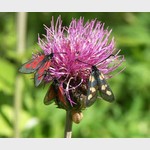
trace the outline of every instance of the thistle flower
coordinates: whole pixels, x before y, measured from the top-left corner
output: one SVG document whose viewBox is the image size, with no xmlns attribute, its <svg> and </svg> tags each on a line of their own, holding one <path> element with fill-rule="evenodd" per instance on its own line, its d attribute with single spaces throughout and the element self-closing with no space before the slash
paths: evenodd
<svg viewBox="0 0 150 150">
<path fill-rule="evenodd" d="M 38 36 L 38 43 L 41 48 L 43 52 L 37 53 L 33 55 L 32 59 L 25 63 L 19 70 L 22 73 L 35 73 L 34 79 L 35 83 L 35 86 L 39 86 L 40 83 L 51 84 L 45 96 L 44 100 L 44 104 L 48 105 L 54 101 L 58 108 L 65 109 L 66 111 L 66 118 L 65 137 L 71 137 L 72 129 L 72 121 L 79 124 L 83 117 L 82 110 L 93 105 L 99 93 L 101 98 L 109 102 L 114 102 L 114 95 L 106 80 L 114 76 L 112 73 L 121 65 L 124 60 L 124 56 L 119 54 L 120 50 L 116 50 L 114 37 L 110 37 L 112 30 L 106 29 L 104 27 L 104 23 L 102 23 L 96 19 L 84 23 L 84 18 L 81 17 L 77 20 L 73 19 L 68 27 L 62 25 L 62 21 L 60 15 L 55 23 L 52 17 L 51 26 L 49 27 L 45 26 L 46 34 L 43 39 Z M 119 74 L 122 70 L 118 72 Z"/>
<path fill-rule="evenodd" d="M 119 55 L 120 50 L 116 51 L 114 38 L 109 39 L 111 34 L 112 30 L 104 29 L 104 24 L 99 21 L 95 20 L 87 21 L 84 25 L 84 18 L 81 17 L 79 20 L 73 19 L 68 27 L 63 26 L 62 23 L 61 17 L 58 17 L 55 25 L 53 18 L 50 27 L 45 26 L 46 35 L 44 35 L 45 39 L 43 40 L 38 36 L 38 43 L 41 48 L 44 52 L 45 55 L 54 54 L 52 61 L 53 65 L 49 67 L 48 72 L 44 79 L 46 83 L 52 82 L 57 79 L 58 85 L 56 88 L 57 90 L 60 84 L 61 85 L 62 95 L 66 104 L 64 106 L 64 102 L 57 103 L 60 108 L 66 109 L 77 110 L 81 110 L 85 108 L 85 102 L 87 98 L 88 84 L 90 75 L 92 71 L 92 66 L 96 66 L 99 71 L 105 76 L 105 79 L 111 78 L 112 76 L 110 73 L 117 69 L 121 65 L 124 60 L 123 56 Z M 56 86 L 56 83 L 53 84 Z"/>
</svg>

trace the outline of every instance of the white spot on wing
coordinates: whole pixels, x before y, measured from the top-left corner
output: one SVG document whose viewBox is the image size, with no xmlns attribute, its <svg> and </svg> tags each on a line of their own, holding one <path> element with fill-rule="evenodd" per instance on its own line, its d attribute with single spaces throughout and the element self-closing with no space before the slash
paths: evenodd
<svg viewBox="0 0 150 150">
<path fill-rule="evenodd" d="M 90 90 L 93 94 L 96 90 L 94 87 L 91 87 Z"/>
<path fill-rule="evenodd" d="M 92 94 L 91 93 L 88 97 L 88 101 L 89 100 L 92 98 Z"/>
<path fill-rule="evenodd" d="M 107 89 L 106 94 L 110 96 L 111 95 L 112 95 L 111 91 L 108 91 Z"/>
</svg>

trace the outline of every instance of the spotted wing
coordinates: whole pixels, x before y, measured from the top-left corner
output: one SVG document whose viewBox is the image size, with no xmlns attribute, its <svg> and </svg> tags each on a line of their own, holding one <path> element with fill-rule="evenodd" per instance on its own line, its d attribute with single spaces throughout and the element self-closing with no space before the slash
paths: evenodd
<svg viewBox="0 0 150 150">
<path fill-rule="evenodd" d="M 45 62 L 44 60 L 43 62 L 41 66 L 40 66 L 38 70 L 35 74 L 35 78 L 34 76 L 35 81 L 35 85 L 36 87 L 40 85 L 40 84 L 43 80 L 46 75 L 47 72 L 46 72 L 51 65 L 51 61 L 50 60 Z"/>
<path fill-rule="evenodd" d="M 53 85 L 50 85 L 50 86 L 44 98 L 44 104 L 47 105 L 48 105 L 54 102 L 54 100 L 56 97 L 56 95 L 55 90 Z"/>
<path fill-rule="evenodd" d="M 105 79 L 104 75 L 100 72 L 97 71 L 97 75 L 96 79 L 98 84 L 98 88 L 100 93 L 100 96 L 105 100 L 109 102 L 113 102 L 115 100 L 114 95 L 111 89 Z"/>
<path fill-rule="evenodd" d="M 86 107 L 92 106 L 91 105 L 96 101 L 97 95 L 98 84 L 97 81 L 95 77 L 95 73 L 93 70 L 89 78 L 88 87 L 87 97 L 86 100 L 86 105 L 85 103 Z"/>
<path fill-rule="evenodd" d="M 65 96 L 64 89 L 63 91 L 63 86 L 61 84 L 60 85 L 56 79 L 54 83 L 55 83 L 54 86 L 55 84 L 55 89 L 57 93 L 57 94 L 56 98 L 57 96 L 56 100 L 57 101 L 55 101 L 59 108 L 62 108 L 67 109 L 68 104 L 67 106 L 67 100 Z"/>
<path fill-rule="evenodd" d="M 35 72 L 41 65 L 44 59 L 44 54 L 43 54 L 39 56 L 33 59 L 32 59 L 27 62 L 23 64 L 19 70 L 19 72 L 23 73 L 27 73 L 27 74 Z"/>
</svg>

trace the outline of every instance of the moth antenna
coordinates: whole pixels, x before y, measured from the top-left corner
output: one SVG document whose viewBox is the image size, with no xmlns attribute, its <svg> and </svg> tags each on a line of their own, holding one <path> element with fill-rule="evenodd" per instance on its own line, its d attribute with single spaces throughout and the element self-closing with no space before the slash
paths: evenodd
<svg viewBox="0 0 150 150">
<path fill-rule="evenodd" d="M 97 63 L 97 64 L 93 65 L 86 62 L 84 62 L 78 59 L 75 59 L 78 61 L 91 66 L 96 66 L 96 65 L 103 62 L 112 56 L 115 56 L 112 54 L 110 55 L 106 58 L 100 62 Z"/>
<path fill-rule="evenodd" d="M 93 65 L 82 61 L 78 59 L 75 59 L 78 61 L 88 65 L 93 66 Z"/>
<path fill-rule="evenodd" d="M 112 56 L 114 56 L 114 54 L 109 55 L 107 58 L 106 58 L 95 65 L 99 65 L 98 64 L 103 62 Z"/>
</svg>

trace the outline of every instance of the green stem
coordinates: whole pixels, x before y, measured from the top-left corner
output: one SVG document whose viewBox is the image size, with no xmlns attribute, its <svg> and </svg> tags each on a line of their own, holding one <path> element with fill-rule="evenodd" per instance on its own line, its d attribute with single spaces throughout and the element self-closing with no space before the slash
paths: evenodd
<svg viewBox="0 0 150 150">
<path fill-rule="evenodd" d="M 22 102 L 23 85 L 23 82 L 21 77 L 18 73 L 16 76 L 15 83 L 14 101 L 14 137 L 16 138 L 20 137 L 20 128 L 19 130 L 20 122 L 20 118 Z M 17 54 L 18 58 L 22 58 L 23 55 L 25 51 L 26 31 L 27 13 L 25 12 L 18 12 L 17 15 Z"/>
<path fill-rule="evenodd" d="M 66 111 L 66 120 L 65 129 L 65 133 L 64 137 L 67 138 L 71 138 L 72 136 L 72 124 L 73 124 L 71 116 L 71 111 L 67 110 L 69 111 Z"/>
</svg>

